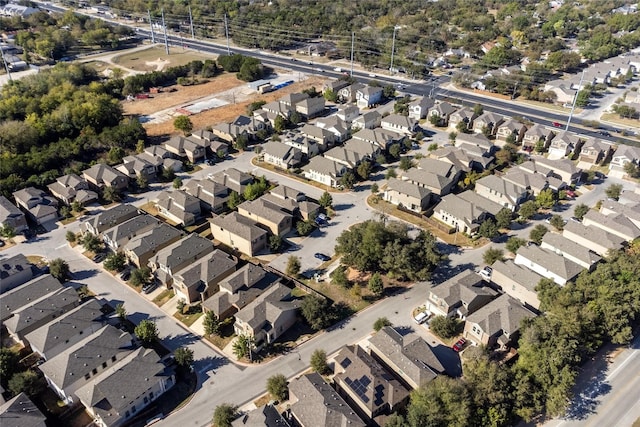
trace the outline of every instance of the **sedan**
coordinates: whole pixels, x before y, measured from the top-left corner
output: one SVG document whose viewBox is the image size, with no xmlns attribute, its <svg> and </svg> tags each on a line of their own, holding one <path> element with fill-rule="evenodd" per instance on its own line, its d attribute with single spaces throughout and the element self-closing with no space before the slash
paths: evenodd
<svg viewBox="0 0 640 427">
<path fill-rule="evenodd" d="M 328 255 L 321 253 L 315 253 L 314 256 L 315 258 L 319 259 L 324 262 L 331 260 L 331 256 L 330 258 Z"/>
<path fill-rule="evenodd" d="M 460 338 L 452 347 L 452 349 L 456 352 L 460 352 L 464 347 L 466 343 L 467 342 L 465 338 Z"/>
<path fill-rule="evenodd" d="M 558 128 L 562 127 L 562 124 L 558 122 L 552 122 L 552 124 L 553 126 Z"/>
<path fill-rule="evenodd" d="M 107 254 L 103 252 L 100 252 L 95 255 L 92 260 L 96 263 L 99 263 L 103 261 L 107 258 Z"/>
<path fill-rule="evenodd" d="M 154 290 L 157 286 L 157 282 L 155 280 L 151 282 L 144 285 L 142 288 L 143 293 L 147 294 Z"/>
</svg>

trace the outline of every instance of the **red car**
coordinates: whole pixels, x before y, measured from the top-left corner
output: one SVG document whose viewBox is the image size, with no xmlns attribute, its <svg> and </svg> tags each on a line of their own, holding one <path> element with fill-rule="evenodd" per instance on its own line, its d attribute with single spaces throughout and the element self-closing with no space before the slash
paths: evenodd
<svg viewBox="0 0 640 427">
<path fill-rule="evenodd" d="M 558 122 L 552 122 L 552 124 L 553 126 L 558 128 L 562 127 L 562 124 Z"/>
<path fill-rule="evenodd" d="M 461 351 L 466 343 L 467 342 L 465 338 L 460 338 L 452 347 L 452 349 L 456 352 L 457 352 Z"/>
</svg>

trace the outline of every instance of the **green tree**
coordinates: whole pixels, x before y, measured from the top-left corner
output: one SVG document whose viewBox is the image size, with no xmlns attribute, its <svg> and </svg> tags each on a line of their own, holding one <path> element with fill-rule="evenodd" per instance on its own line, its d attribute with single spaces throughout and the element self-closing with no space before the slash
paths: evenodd
<svg viewBox="0 0 640 427">
<path fill-rule="evenodd" d="M 377 319 L 376 320 L 373 325 L 373 329 L 377 332 L 378 332 L 383 328 L 386 326 L 392 326 L 392 323 L 385 317 L 381 317 Z"/>
<path fill-rule="evenodd" d="M 124 254 L 120 252 L 116 252 L 111 254 L 106 258 L 104 262 L 104 266 L 107 270 L 119 272 L 123 270 L 126 264 L 126 258 Z"/>
<path fill-rule="evenodd" d="M 538 210 L 538 208 L 535 202 L 531 200 L 524 202 L 520 207 L 518 212 L 521 217 L 525 219 L 530 219 L 537 214 Z"/>
<path fill-rule="evenodd" d="M 157 328 L 156 323 L 148 319 L 144 319 L 135 327 L 134 332 L 137 338 L 140 339 L 143 345 L 147 346 L 158 340 L 159 335 Z"/>
<path fill-rule="evenodd" d="M 231 191 L 229 195 L 229 199 L 227 201 L 227 205 L 230 210 L 235 210 L 237 206 L 243 202 L 243 200 L 241 196 L 236 192 L 235 191 Z"/>
<path fill-rule="evenodd" d="M 214 411 L 213 418 L 213 427 L 232 427 L 232 422 L 237 416 L 237 407 L 230 404 L 224 403 L 217 406 Z"/>
<path fill-rule="evenodd" d="M 147 178 L 143 175 L 138 175 L 136 179 L 136 184 L 137 186 L 140 190 L 144 190 L 148 188 L 149 184 L 149 182 Z"/>
<path fill-rule="evenodd" d="M 355 175 L 351 170 L 347 170 L 340 178 L 338 182 L 342 186 L 347 189 L 353 189 L 356 183 L 356 179 Z"/>
<path fill-rule="evenodd" d="M 122 160 L 126 153 L 125 152 L 122 147 L 114 146 L 115 147 L 111 147 L 111 148 L 107 154 L 107 161 L 110 165 L 114 165 L 122 162 Z"/>
<path fill-rule="evenodd" d="M 8 383 L 8 387 L 13 395 L 17 395 L 23 392 L 30 397 L 33 397 L 40 393 L 45 387 L 43 382 L 34 371 L 30 370 L 14 374 Z"/>
<path fill-rule="evenodd" d="M 529 236 L 530 240 L 537 244 L 540 244 L 545 234 L 549 231 L 548 228 L 541 224 L 537 224 L 531 231 Z"/>
<path fill-rule="evenodd" d="M 87 232 L 83 236 L 81 244 L 86 251 L 96 252 L 102 247 L 102 243 L 100 239 L 95 235 Z"/>
<path fill-rule="evenodd" d="M 524 239 L 513 236 L 508 239 L 505 246 L 508 251 L 513 253 L 515 254 L 518 250 L 518 249 L 526 244 L 526 240 Z"/>
<path fill-rule="evenodd" d="M 110 202 L 118 202 L 121 200 L 121 196 L 119 192 L 116 188 L 111 186 L 106 186 L 102 191 L 102 197 L 105 201 Z"/>
<path fill-rule="evenodd" d="M 140 154 L 140 153 L 144 152 L 145 146 L 145 141 L 141 139 L 142 140 L 138 140 L 136 144 L 136 150 L 135 148 L 136 153 Z"/>
<path fill-rule="evenodd" d="M 589 210 L 589 207 L 586 205 L 581 203 L 581 204 L 576 205 L 574 209 L 574 215 L 577 219 L 582 220 Z"/>
<path fill-rule="evenodd" d="M 327 356 L 325 351 L 321 349 L 317 349 L 312 353 L 310 361 L 310 365 L 313 371 L 321 375 L 325 374 L 329 371 L 329 367 L 327 363 Z"/>
<path fill-rule="evenodd" d="M 457 334 L 458 322 L 455 318 L 443 316 L 435 316 L 431 321 L 429 325 L 430 329 L 436 334 L 442 338 L 448 339 L 453 337 Z"/>
<path fill-rule="evenodd" d="M 560 231 L 563 229 L 564 225 L 564 221 L 563 217 L 557 214 L 556 214 L 551 217 L 550 221 L 550 225 L 551 225 L 555 228 Z"/>
<path fill-rule="evenodd" d="M 74 200 L 71 205 L 72 211 L 78 213 L 82 212 L 84 210 L 82 205 L 79 201 L 75 200 Z"/>
<path fill-rule="evenodd" d="M 301 115 L 297 111 L 293 111 L 290 115 L 289 119 L 290 123 L 294 126 L 296 126 L 303 121 L 303 119 Z"/>
<path fill-rule="evenodd" d="M 280 402 L 287 400 L 288 396 L 288 383 L 287 379 L 284 375 L 280 374 L 276 374 L 268 378 L 266 387 L 271 396 L 276 400 Z"/>
<path fill-rule="evenodd" d="M 10 239 L 16 236 L 15 228 L 9 224 L 5 224 L 1 226 L 0 227 L 0 235 L 5 238 Z"/>
<path fill-rule="evenodd" d="M 623 189 L 623 186 L 620 184 L 610 184 L 605 190 L 606 197 L 616 200 L 618 200 Z"/>
<path fill-rule="evenodd" d="M 462 133 L 468 133 L 469 131 L 469 125 L 467 121 L 461 120 L 456 126 L 456 128 L 457 132 Z"/>
<path fill-rule="evenodd" d="M 438 149 L 439 147 L 437 143 L 432 143 L 430 144 L 429 144 L 428 148 L 427 148 L 429 152 L 432 152 Z"/>
<path fill-rule="evenodd" d="M 323 95 L 326 101 L 332 102 L 336 102 L 338 97 L 336 92 L 330 89 L 326 89 L 328 90 L 325 90 L 324 95 Z"/>
<path fill-rule="evenodd" d="M 473 108 L 473 111 L 476 116 L 483 114 L 484 110 L 482 105 L 480 104 L 475 104 Z"/>
<path fill-rule="evenodd" d="M 413 165 L 412 160 L 408 157 L 402 157 L 400 160 L 398 167 L 402 170 L 405 171 L 409 170 Z"/>
<path fill-rule="evenodd" d="M 441 126 L 443 121 L 440 116 L 440 115 L 436 113 L 437 114 L 431 114 L 428 119 L 430 123 L 434 126 Z"/>
<path fill-rule="evenodd" d="M 400 157 L 401 149 L 400 145 L 398 144 L 393 144 L 388 148 L 388 152 L 390 156 L 394 159 L 398 159 Z"/>
<path fill-rule="evenodd" d="M 239 360 L 245 357 L 252 359 L 252 354 L 254 347 L 253 339 L 249 336 L 241 334 L 237 336 L 232 346 L 232 350 L 237 359 Z"/>
<path fill-rule="evenodd" d="M 174 128 L 179 131 L 183 132 L 185 136 L 189 135 L 193 129 L 193 124 L 189 117 L 185 115 L 180 115 L 175 118 L 173 122 Z"/>
<path fill-rule="evenodd" d="M 174 351 L 174 357 L 176 362 L 178 366 L 182 367 L 182 368 L 190 370 L 194 361 L 194 351 L 186 347 L 180 347 Z"/>
<path fill-rule="evenodd" d="M 483 261 L 488 265 L 492 265 L 494 262 L 499 261 L 503 261 L 504 259 L 504 254 L 503 250 L 496 248 L 489 248 L 484 252 L 483 257 Z"/>
<path fill-rule="evenodd" d="M 249 140 L 248 135 L 243 133 L 237 136 L 234 142 L 234 146 L 237 150 L 242 151 L 246 150 L 247 147 L 249 143 Z"/>
<path fill-rule="evenodd" d="M 356 170 L 359 177 L 363 180 L 367 180 L 369 177 L 371 173 L 373 168 L 371 163 L 367 161 L 362 161 L 358 166 Z"/>
<path fill-rule="evenodd" d="M 221 323 L 219 319 L 213 311 L 206 311 L 204 317 L 203 323 L 204 329 L 206 335 L 219 335 L 221 330 Z"/>
<path fill-rule="evenodd" d="M 64 219 L 70 218 L 71 216 L 71 208 L 68 206 L 64 205 L 59 208 L 59 212 L 60 216 Z"/>
<path fill-rule="evenodd" d="M 381 296 L 384 290 L 384 284 L 381 276 L 380 273 L 376 272 L 371 277 L 368 282 L 368 287 L 371 292 L 375 295 L 377 296 Z"/>
<path fill-rule="evenodd" d="M 407 420 L 410 427 L 438 426 L 457 427 L 465 427 L 473 417 L 471 410 L 471 404 L 466 387 L 462 381 L 444 376 L 438 376 L 434 381 L 430 382 L 428 386 L 419 388 L 411 392 L 411 402 L 407 411 Z"/>
<path fill-rule="evenodd" d="M 478 230 L 478 234 L 483 237 L 491 239 L 495 238 L 499 233 L 499 229 L 495 222 L 490 218 L 484 221 L 483 221 Z"/>
<path fill-rule="evenodd" d="M 331 207 L 333 203 L 333 200 L 331 195 L 329 192 L 325 191 L 319 199 L 318 202 L 320 206 L 326 209 L 327 208 Z"/>
<path fill-rule="evenodd" d="M 269 238 L 269 247 L 272 252 L 277 252 L 282 248 L 283 242 L 282 238 L 278 235 L 271 235 Z"/>
<path fill-rule="evenodd" d="M 287 128 L 286 119 L 280 115 L 278 115 L 275 119 L 273 128 L 276 133 L 280 134 Z"/>
<path fill-rule="evenodd" d="M 299 235 L 302 236 L 307 236 L 313 231 L 315 227 L 311 221 L 298 221 L 296 225 L 296 229 Z"/>
<path fill-rule="evenodd" d="M 403 415 L 397 413 L 393 413 L 385 419 L 385 427 L 407 427 L 407 423 Z"/>
<path fill-rule="evenodd" d="M 290 276 L 293 277 L 297 277 L 300 272 L 301 268 L 301 265 L 299 257 L 292 255 L 288 257 L 285 273 Z"/>
<path fill-rule="evenodd" d="M 77 236 L 75 232 L 68 230 L 65 235 L 66 240 L 70 243 L 75 243 L 77 239 Z"/>
<path fill-rule="evenodd" d="M 390 167 L 390 168 L 387 169 L 385 175 L 385 179 L 389 180 L 389 179 L 398 177 L 395 169 Z"/>
<path fill-rule="evenodd" d="M 123 303 L 118 303 L 115 309 L 115 310 L 117 317 L 122 320 L 126 319 L 127 315 L 127 312 L 125 307 Z"/>
<path fill-rule="evenodd" d="M 182 179 L 179 177 L 177 177 L 173 179 L 172 186 L 175 189 L 179 189 L 182 187 L 183 183 Z"/>
<path fill-rule="evenodd" d="M 129 282 L 132 286 L 137 287 L 142 286 L 147 283 L 151 280 L 151 270 L 147 267 L 143 267 L 141 268 L 137 268 L 132 270 Z"/>
<path fill-rule="evenodd" d="M 453 131 L 451 132 L 450 132 L 448 137 L 450 142 L 453 143 L 455 143 L 457 136 L 457 132 Z"/>
<path fill-rule="evenodd" d="M 320 330 L 329 326 L 333 320 L 331 310 L 331 303 L 327 300 L 311 294 L 304 297 L 301 306 L 301 311 L 304 318 L 311 327 L 316 330 Z"/>
<path fill-rule="evenodd" d="M 496 224 L 498 228 L 503 229 L 509 228 L 513 214 L 511 210 L 507 208 L 503 208 L 497 213 L 495 217 L 496 221 Z"/>
<path fill-rule="evenodd" d="M 575 105 L 579 107 L 586 107 L 589 103 L 589 98 L 590 100 L 592 94 L 591 90 L 587 89 L 584 89 L 579 91 L 575 102 Z"/>
<path fill-rule="evenodd" d="M 67 262 L 61 258 L 57 258 L 49 262 L 50 274 L 61 282 L 67 281 L 70 277 L 70 270 L 69 266 Z"/>
<path fill-rule="evenodd" d="M 6 347 L 2 347 L 0 350 L 0 383 L 3 387 L 7 387 L 8 380 L 17 372 L 18 368 L 18 364 L 20 357 L 18 353 Z"/>
<path fill-rule="evenodd" d="M 373 183 L 370 188 L 371 194 L 375 195 L 376 194 L 379 192 L 379 187 L 377 183 Z"/>
<path fill-rule="evenodd" d="M 555 194 L 553 190 L 549 189 L 541 190 L 536 199 L 536 203 L 538 207 L 545 209 L 549 209 L 553 207 L 556 202 L 555 198 Z"/>
<path fill-rule="evenodd" d="M 343 265 L 339 265 L 330 275 L 331 279 L 331 283 L 339 286 L 345 288 L 349 288 L 351 284 L 347 276 L 347 268 Z"/>
</svg>

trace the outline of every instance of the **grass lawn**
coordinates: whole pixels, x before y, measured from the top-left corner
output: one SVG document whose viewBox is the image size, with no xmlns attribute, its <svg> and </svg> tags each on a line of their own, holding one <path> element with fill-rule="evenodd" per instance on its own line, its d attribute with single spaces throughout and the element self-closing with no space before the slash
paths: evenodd
<svg viewBox="0 0 640 427">
<path fill-rule="evenodd" d="M 189 50 L 172 49 L 170 56 L 166 55 L 164 46 L 155 46 L 147 49 L 123 54 L 114 57 L 112 61 L 126 68 L 143 71 L 155 71 L 161 60 L 166 67 L 173 67 L 183 65 L 195 60 L 201 60 L 212 59 L 210 55 L 203 54 Z"/>
<path fill-rule="evenodd" d="M 634 127 L 638 127 L 638 119 L 632 119 L 620 118 L 619 114 L 611 113 L 605 113 L 601 116 L 601 120 L 627 126 Z"/>
<path fill-rule="evenodd" d="M 233 325 L 234 324 L 233 317 L 231 317 L 222 322 L 220 331 L 220 335 L 210 335 L 205 337 L 208 341 L 221 350 L 224 349 L 235 336 Z"/>
<path fill-rule="evenodd" d="M 26 256 L 27 260 L 32 264 L 37 265 L 35 266 L 41 267 L 45 265 L 44 257 L 35 255 L 30 255 Z"/>
<path fill-rule="evenodd" d="M 183 314 L 178 311 L 174 314 L 175 318 L 179 320 L 187 326 L 190 327 L 193 323 L 205 313 L 201 312 L 190 314 Z"/>
<path fill-rule="evenodd" d="M 174 291 L 171 289 L 167 289 L 162 292 L 154 298 L 152 302 L 158 306 L 162 306 L 163 305 L 175 295 Z"/>
</svg>

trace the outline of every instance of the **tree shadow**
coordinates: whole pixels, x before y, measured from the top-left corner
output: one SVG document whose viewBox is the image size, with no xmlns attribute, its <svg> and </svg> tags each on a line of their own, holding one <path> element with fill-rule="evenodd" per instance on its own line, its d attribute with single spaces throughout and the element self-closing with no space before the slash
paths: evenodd
<svg viewBox="0 0 640 427">
<path fill-rule="evenodd" d="M 452 267 L 449 260 L 445 263 L 440 265 L 432 272 L 431 277 L 431 282 L 435 285 L 442 283 L 465 270 L 472 270 L 476 268 L 476 264 L 468 263 L 460 264 Z"/>
<path fill-rule="evenodd" d="M 354 204 L 350 203 L 341 203 L 343 204 L 339 204 L 333 205 L 334 212 L 335 211 L 341 211 L 349 209 L 355 206 Z"/>
<path fill-rule="evenodd" d="M 568 407 L 564 418 L 571 420 L 583 420 L 595 413 L 601 397 L 607 394 L 611 391 L 611 386 L 606 379 L 606 374 L 608 366 L 607 354 L 603 352 L 594 358 L 586 370 L 581 372 L 579 377 L 583 377 L 582 381 L 578 378 L 574 390 L 574 396 Z M 587 386 L 583 387 L 586 381 Z"/>
<path fill-rule="evenodd" d="M 437 345 L 432 347 L 434 353 L 445 369 L 445 373 L 449 376 L 454 377 L 458 377 L 462 376 L 462 365 L 459 353 L 457 353 L 449 347 L 439 344 Z"/>
<path fill-rule="evenodd" d="M 89 269 L 87 270 L 83 270 L 75 271 L 72 273 L 74 281 L 76 280 L 79 281 L 86 280 L 90 278 L 94 277 L 98 274 L 98 270 L 94 269 Z"/>
<path fill-rule="evenodd" d="M 164 345 L 168 348 L 172 350 L 190 345 L 202 339 L 201 337 L 190 332 L 185 330 L 185 332 L 181 334 L 169 335 L 161 338 Z"/>
<path fill-rule="evenodd" d="M 399 326 L 394 326 L 393 328 L 403 337 L 411 334 L 416 332 L 414 328 L 411 326 L 405 325 L 401 325 Z"/>
</svg>

